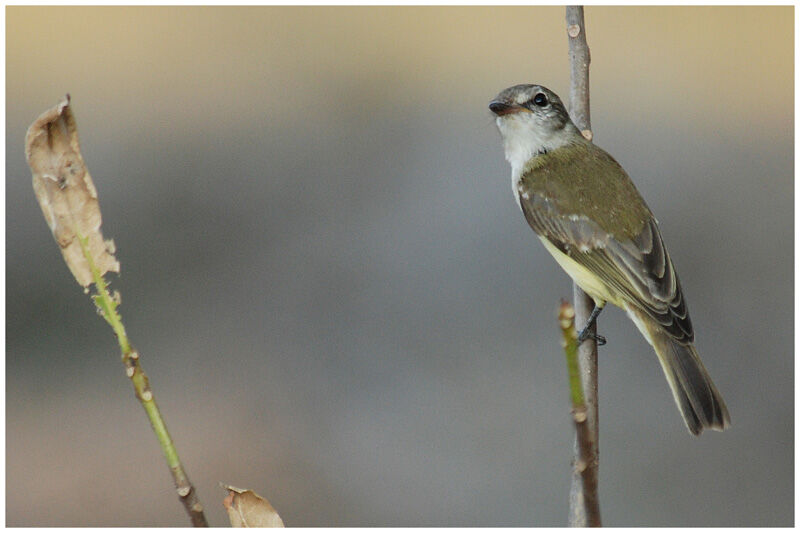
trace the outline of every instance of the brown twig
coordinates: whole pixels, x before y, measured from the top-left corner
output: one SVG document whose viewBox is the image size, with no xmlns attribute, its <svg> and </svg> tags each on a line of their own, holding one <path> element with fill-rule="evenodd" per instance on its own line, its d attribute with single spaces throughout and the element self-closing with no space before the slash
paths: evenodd
<svg viewBox="0 0 800 533">
<path fill-rule="evenodd" d="M 582 440 L 578 427 L 574 447 L 574 460 L 569 502 L 569 527 L 601 526 L 597 486 L 599 459 L 599 436 L 597 386 L 597 344 L 591 334 L 578 348 L 578 358 L 583 387 L 586 421 L 581 426 L 586 428 L 587 436 Z M 586 39 L 583 6 L 566 6 L 566 18 L 571 74 L 570 97 L 570 114 L 573 121 L 588 140 L 592 140 L 589 101 L 589 75 L 590 53 Z M 593 300 L 574 284 L 575 321 L 583 328 L 594 306 Z M 596 323 L 589 331 L 596 334 Z"/>
</svg>

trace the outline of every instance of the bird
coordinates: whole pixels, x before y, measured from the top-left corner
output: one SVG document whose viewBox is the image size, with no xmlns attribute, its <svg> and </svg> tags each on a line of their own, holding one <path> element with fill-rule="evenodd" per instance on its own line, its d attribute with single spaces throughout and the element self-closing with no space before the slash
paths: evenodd
<svg viewBox="0 0 800 533">
<path fill-rule="evenodd" d="M 588 322 L 578 336 L 579 343 L 591 336 L 590 327 L 608 302 L 623 309 L 655 351 L 683 420 L 690 433 L 697 436 L 705 429 L 720 431 L 730 427 L 730 416 L 726 405 L 703 364 L 694 345 L 694 332 L 680 282 L 654 216 L 625 170 L 612 156 L 584 137 L 573 122 L 560 98 L 552 91 L 542 85 L 522 84 L 503 89 L 490 103 L 489 107 L 501 135 L 506 159 L 510 163 L 514 196 L 527 221 L 547 250 L 579 287 L 593 299 L 595 305 Z M 597 336 L 599 344 L 605 343 L 605 338 Z"/>
</svg>

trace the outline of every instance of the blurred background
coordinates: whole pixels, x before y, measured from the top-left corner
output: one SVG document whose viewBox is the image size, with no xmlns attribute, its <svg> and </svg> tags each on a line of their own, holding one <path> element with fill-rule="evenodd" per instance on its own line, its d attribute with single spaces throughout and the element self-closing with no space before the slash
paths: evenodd
<svg viewBox="0 0 800 533">
<path fill-rule="evenodd" d="M 219 481 L 259 491 L 291 526 L 557 526 L 566 524 L 572 438 L 566 374 L 555 315 L 559 299 L 572 296 L 572 286 L 529 229 L 511 195 L 510 170 L 487 105 L 497 92 L 515 83 L 536 82 L 568 97 L 569 72 L 563 7 L 101 8 L 7 7 L 6 12 L 6 521 L 9 526 L 188 526 L 157 443 L 122 368 L 114 336 L 67 270 L 34 198 L 23 146 L 26 127 L 69 91 L 86 161 L 100 193 L 105 237 L 115 239 L 123 273 L 111 285 L 122 293 L 121 313 L 212 526 L 227 525 Z M 609 343 L 600 350 L 600 499 L 606 526 L 791 526 L 794 520 L 793 211 L 793 8 L 586 8 L 595 141 L 621 161 L 658 217 L 689 302 L 701 356 L 729 406 L 734 426 L 726 433 L 687 434 L 653 351 L 621 311 L 609 309 L 598 322 Z"/>
</svg>

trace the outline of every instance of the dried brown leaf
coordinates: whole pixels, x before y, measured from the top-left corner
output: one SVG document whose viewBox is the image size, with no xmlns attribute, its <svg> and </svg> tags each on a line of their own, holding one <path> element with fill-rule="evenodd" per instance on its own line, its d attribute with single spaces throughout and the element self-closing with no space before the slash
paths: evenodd
<svg viewBox="0 0 800 533">
<path fill-rule="evenodd" d="M 228 496 L 222 501 L 228 513 L 232 527 L 284 527 L 284 523 L 275 510 L 267 500 L 251 490 L 239 488 L 223 484 L 222 486 L 229 491 Z"/>
<path fill-rule="evenodd" d="M 104 241 L 100 228 L 101 215 L 95 187 L 81 155 L 76 123 L 69 105 L 70 101 L 68 94 L 58 105 L 42 113 L 29 128 L 26 137 L 26 157 L 32 172 L 34 192 L 43 212 L 45 219 L 61 249 L 64 259 L 78 283 L 85 287 L 93 282 L 91 268 L 83 252 L 79 238 L 88 239 L 88 250 L 101 276 L 110 271 L 119 272 L 120 265 L 114 256 L 113 241 Z"/>
</svg>

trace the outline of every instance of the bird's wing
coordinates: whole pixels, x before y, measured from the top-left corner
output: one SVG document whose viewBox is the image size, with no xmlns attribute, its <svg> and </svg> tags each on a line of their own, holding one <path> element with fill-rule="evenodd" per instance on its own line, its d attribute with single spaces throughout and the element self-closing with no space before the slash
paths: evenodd
<svg viewBox="0 0 800 533">
<path fill-rule="evenodd" d="M 694 333 L 679 281 L 668 253 L 664 245 L 655 219 L 649 216 L 641 230 L 632 238 L 617 238 L 586 217 L 563 212 L 556 203 L 541 195 L 525 191 L 520 198 L 520 204 L 530 226 L 540 235 L 548 239 L 553 245 L 599 278 L 616 295 L 639 308 L 663 327 L 664 331 L 681 343 L 694 342 Z"/>
</svg>

